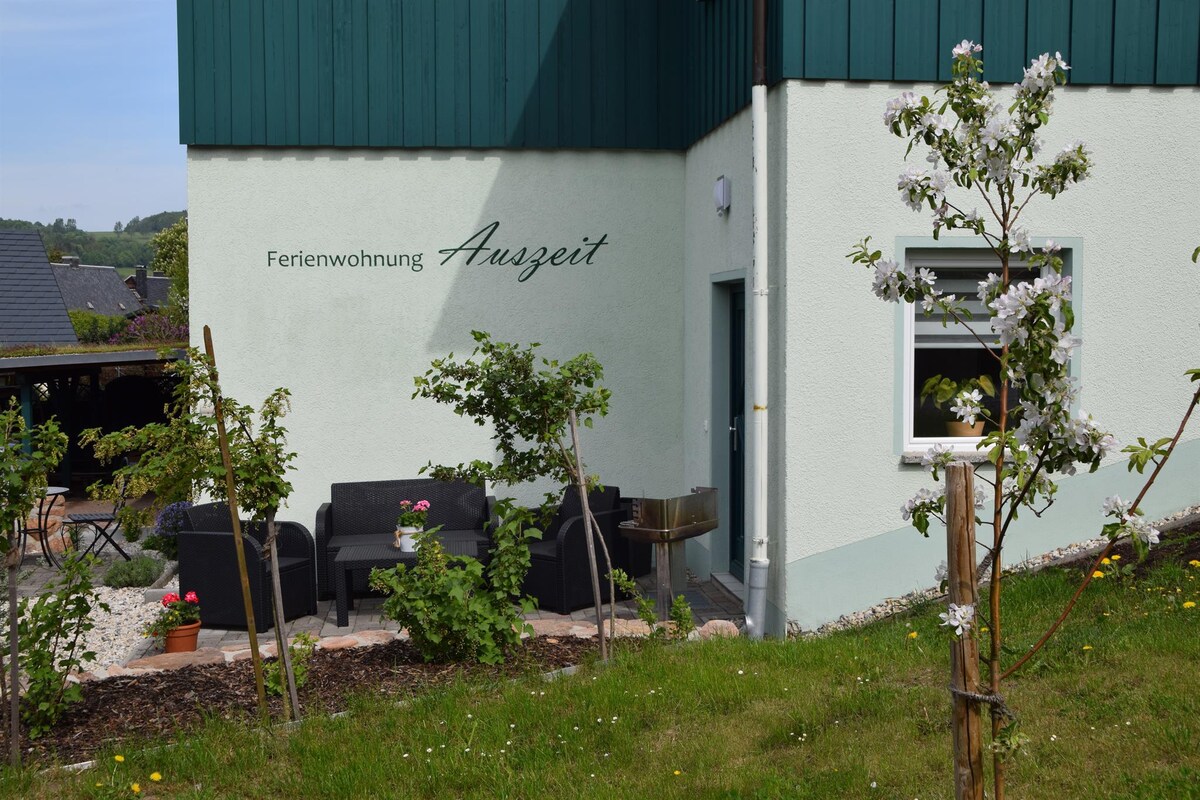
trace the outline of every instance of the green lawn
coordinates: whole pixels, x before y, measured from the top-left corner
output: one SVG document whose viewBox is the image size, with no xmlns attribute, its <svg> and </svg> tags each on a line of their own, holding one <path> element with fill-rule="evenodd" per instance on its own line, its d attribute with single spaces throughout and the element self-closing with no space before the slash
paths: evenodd
<svg viewBox="0 0 1200 800">
<path fill-rule="evenodd" d="M 126 796 L 135 779 L 146 796 L 189 798 L 589 797 L 950 798 L 946 635 L 937 627 L 939 606 L 931 604 L 900 618 L 820 639 L 786 642 L 720 641 L 622 652 L 607 668 L 591 666 L 560 680 L 456 685 L 399 708 L 363 696 L 345 718 L 311 720 L 296 729 L 265 734 L 240 725 L 215 721 L 180 747 L 139 752 L 123 748 L 124 762 L 80 774 L 9 774 L 0 779 L 0 793 L 16 798 L 96 797 L 113 772 Z M 1010 798 L 1161 798 L 1171 800 L 1200 797 L 1200 608 L 1182 605 L 1200 600 L 1200 568 L 1166 565 L 1138 583 L 1098 580 L 1055 640 L 1006 689 L 1030 742 L 1010 767 Z M 1070 594 L 1077 575 L 1053 571 L 1013 580 L 1006 590 L 1006 625 L 1013 654 L 1028 647 Z"/>
</svg>

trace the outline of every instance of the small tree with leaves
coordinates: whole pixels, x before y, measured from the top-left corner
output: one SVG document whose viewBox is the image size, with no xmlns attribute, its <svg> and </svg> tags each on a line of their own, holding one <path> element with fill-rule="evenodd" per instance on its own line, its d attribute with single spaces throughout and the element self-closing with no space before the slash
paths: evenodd
<svg viewBox="0 0 1200 800">
<path fill-rule="evenodd" d="M 185 358 L 169 368 L 179 379 L 166 421 L 104 434 L 96 428 L 82 432 L 82 442 L 93 445 L 98 458 L 106 462 L 125 455 L 137 458 L 114 472 L 113 482 L 93 487 L 95 494 L 114 500 L 153 493 L 154 501 L 144 509 L 125 511 L 122 524 L 143 525 L 150 515 L 169 503 L 190 499 L 199 494 L 228 501 L 225 465 L 220 451 L 215 410 L 220 403 L 225 420 L 239 506 L 253 519 L 263 521 L 268 529 L 264 546 L 270 563 L 277 649 L 281 659 L 288 660 L 275 542 L 278 531 L 275 515 L 293 489 L 286 476 L 296 455 L 286 446 L 286 430 L 280 422 L 290 408 L 290 394 L 286 388 L 275 389 L 257 410 L 222 395 L 215 365 L 207 355 L 192 347 Z M 283 664 L 290 691 L 285 696 L 285 714 L 298 713 L 297 696 L 287 663 Z"/>
<path fill-rule="evenodd" d="M 7 409 L 0 413 L 0 428 L 3 432 L 0 448 L 0 543 L 4 554 L 8 585 L 9 663 L 9 681 L 6 688 L 0 679 L 0 690 L 9 692 L 9 739 L 10 761 L 13 766 L 20 766 L 19 668 L 17 574 L 21 558 L 17 531 L 45 493 L 48 472 L 57 465 L 66 451 L 68 440 L 53 419 L 30 429 L 14 399 Z"/>
<path fill-rule="evenodd" d="M 440 480 L 461 479 L 481 486 L 486 481 L 513 486 L 548 478 L 560 485 L 577 487 L 584 511 L 589 557 L 598 543 L 611 573 L 612 563 L 587 501 L 588 490 L 598 485 L 597 477 L 586 473 L 578 444 L 578 425 L 591 428 L 595 417 L 607 415 L 610 391 L 600 385 L 604 369 L 591 353 L 583 353 L 563 362 L 539 356 L 536 342 L 525 347 L 493 340 L 487 332 L 471 331 L 477 345 L 470 358 L 459 361 L 452 355 L 434 361 L 426 374 L 416 377 L 414 397 L 424 397 L 452 406 L 460 416 L 466 416 L 479 425 L 492 427 L 497 456 L 494 461 L 477 460 L 452 466 L 430 464 L 425 468 Z M 593 590 L 602 658 L 608 657 L 595 556 L 591 558 Z M 547 493 L 542 508 L 544 518 L 561 498 L 557 493 Z"/>
</svg>

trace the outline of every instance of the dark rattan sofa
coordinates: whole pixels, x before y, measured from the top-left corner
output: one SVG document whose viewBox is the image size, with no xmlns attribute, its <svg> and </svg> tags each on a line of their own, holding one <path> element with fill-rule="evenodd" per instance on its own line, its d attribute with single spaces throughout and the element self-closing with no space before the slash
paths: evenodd
<svg viewBox="0 0 1200 800">
<path fill-rule="evenodd" d="M 486 541 L 493 500 L 482 488 L 462 481 L 444 482 L 431 479 L 406 479 L 332 484 L 330 501 L 321 505 L 316 516 L 315 532 L 318 555 L 317 572 L 318 595 L 323 599 L 333 596 L 332 565 L 339 549 L 350 546 L 379 544 L 392 541 L 402 500 L 428 500 L 431 504 L 426 527 L 440 526 L 447 531 L 477 531 L 480 538 Z M 366 574 L 359 576 L 349 591 L 360 594 L 365 588 Z"/>
<path fill-rule="evenodd" d="M 196 591 L 200 600 L 202 627 L 245 628 L 246 616 L 228 508 L 223 502 L 192 506 L 186 511 L 187 522 L 178 535 L 179 583 L 181 592 Z M 303 525 L 293 522 L 280 522 L 276 544 L 285 621 L 316 613 L 315 574 L 315 550 L 312 536 Z M 265 630 L 273 625 L 269 563 L 264 557 L 265 523 L 242 521 L 245 551 L 256 629 Z"/>
</svg>

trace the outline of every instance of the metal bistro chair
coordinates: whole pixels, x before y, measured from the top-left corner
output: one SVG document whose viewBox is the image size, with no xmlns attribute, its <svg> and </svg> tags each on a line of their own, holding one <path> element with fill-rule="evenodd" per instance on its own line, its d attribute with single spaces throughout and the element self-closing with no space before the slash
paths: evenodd
<svg viewBox="0 0 1200 800">
<path fill-rule="evenodd" d="M 60 567 L 59 562 L 54 558 L 49 541 L 52 534 L 49 521 L 54 505 L 58 502 L 58 498 L 69 490 L 65 487 L 48 486 L 44 496 L 39 499 L 35 517 L 18 520 L 18 534 L 20 538 L 21 565 L 27 554 L 29 538 L 34 538 L 38 540 L 42 550 L 42 554 L 49 566 L 56 569 Z M 29 524 L 30 519 L 36 520 L 33 525 Z"/>
</svg>

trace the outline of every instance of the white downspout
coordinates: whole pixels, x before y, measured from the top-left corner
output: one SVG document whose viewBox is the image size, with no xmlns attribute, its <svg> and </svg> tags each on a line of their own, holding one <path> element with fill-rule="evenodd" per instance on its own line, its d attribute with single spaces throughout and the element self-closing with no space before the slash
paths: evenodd
<svg viewBox="0 0 1200 800">
<path fill-rule="evenodd" d="M 768 554 L 768 390 L 769 386 L 768 313 L 769 291 L 768 276 L 768 155 L 767 140 L 768 126 L 766 68 L 766 0 L 754 0 L 752 115 L 753 225 L 753 252 L 750 305 L 753 335 L 750 339 L 752 372 L 753 459 L 747 514 L 752 521 L 746 616 L 746 632 L 750 639 L 762 639 L 765 629 L 769 559 Z"/>
</svg>

